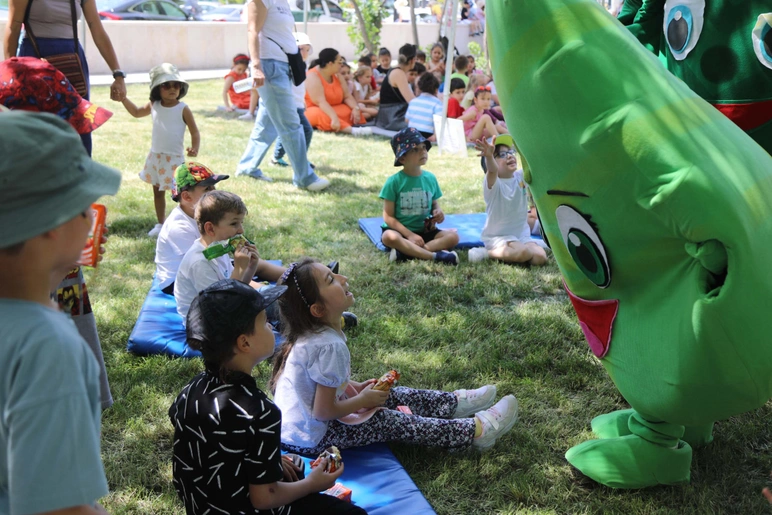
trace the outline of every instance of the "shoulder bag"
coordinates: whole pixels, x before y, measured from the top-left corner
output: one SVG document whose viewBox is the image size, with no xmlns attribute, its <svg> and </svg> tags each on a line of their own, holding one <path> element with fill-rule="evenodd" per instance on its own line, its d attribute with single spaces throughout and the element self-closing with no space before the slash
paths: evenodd
<svg viewBox="0 0 772 515">
<path fill-rule="evenodd" d="M 32 1 L 30 0 L 27 6 L 24 19 L 24 24 L 26 33 L 29 38 L 37 57 L 46 61 L 63 73 L 71 83 L 73 87 L 81 96 L 85 97 L 88 92 L 86 80 L 78 51 L 79 45 L 77 30 L 77 20 L 75 6 L 75 0 L 70 0 L 71 15 L 73 32 L 74 48 L 74 52 L 41 57 L 38 45 L 29 22 L 29 17 Z"/>
<path fill-rule="evenodd" d="M 293 82 L 297 87 L 304 82 L 306 78 L 306 65 L 299 51 L 292 54 L 288 53 L 275 41 L 271 38 L 266 36 L 267 40 L 268 39 L 278 46 L 287 57 L 290 70 L 292 75 Z"/>
</svg>

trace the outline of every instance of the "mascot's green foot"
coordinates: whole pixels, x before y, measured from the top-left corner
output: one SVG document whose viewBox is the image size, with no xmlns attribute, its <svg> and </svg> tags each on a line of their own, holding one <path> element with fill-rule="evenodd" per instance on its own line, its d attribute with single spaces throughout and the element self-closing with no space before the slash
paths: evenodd
<svg viewBox="0 0 772 515">
<path fill-rule="evenodd" d="M 692 448 L 685 442 L 679 441 L 674 448 L 664 447 L 650 442 L 636 435 L 629 435 L 623 437 L 588 441 L 569 449 L 566 455 L 566 460 L 581 472 L 598 483 L 614 488 L 638 489 L 658 485 L 670 485 L 689 482 L 692 456 Z"/>
<path fill-rule="evenodd" d="M 704 447 L 713 441 L 713 432 L 714 422 L 699 426 L 686 426 L 682 439 L 694 448 Z"/>
<path fill-rule="evenodd" d="M 592 430 L 599 438 L 604 439 L 615 438 L 630 435 L 629 422 L 630 417 L 635 411 L 631 409 L 616 411 L 596 417 L 592 420 L 591 424 Z"/>
</svg>

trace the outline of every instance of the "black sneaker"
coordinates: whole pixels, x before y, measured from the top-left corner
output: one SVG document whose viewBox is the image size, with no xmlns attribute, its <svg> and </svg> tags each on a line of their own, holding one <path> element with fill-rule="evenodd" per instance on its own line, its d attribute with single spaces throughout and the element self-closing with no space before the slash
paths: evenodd
<svg viewBox="0 0 772 515">
<path fill-rule="evenodd" d="M 327 266 L 331 271 L 334 275 L 339 273 L 339 263 L 336 261 L 331 261 Z"/>
<path fill-rule="evenodd" d="M 458 265 L 458 254 L 454 251 L 450 252 L 446 251 L 437 251 L 435 254 L 434 260 L 445 264 L 454 265 Z"/>
<path fill-rule="evenodd" d="M 358 326 L 358 318 L 355 314 L 345 311 L 342 315 L 342 329 L 346 330 Z"/>
</svg>

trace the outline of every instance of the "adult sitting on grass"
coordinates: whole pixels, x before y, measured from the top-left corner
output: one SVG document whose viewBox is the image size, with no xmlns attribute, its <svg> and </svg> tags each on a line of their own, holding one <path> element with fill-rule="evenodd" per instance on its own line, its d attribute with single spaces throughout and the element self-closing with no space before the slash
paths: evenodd
<svg viewBox="0 0 772 515">
<path fill-rule="evenodd" d="M 92 161 L 81 143 L 79 135 L 64 121 L 51 114 L 35 113 L 3 113 L 0 117 L 0 183 L 10 186 L 0 189 L 0 219 L 6 222 L 0 236 L 0 321 L 0 378 L 0 497 L 0 513 L 26 514 L 39 513 L 102 514 L 107 513 L 94 502 L 109 493 L 100 454 L 100 398 L 99 365 L 74 324 L 51 300 L 51 291 L 80 257 L 92 224 L 91 204 L 104 195 L 115 195 L 121 180 L 117 171 Z"/>
<path fill-rule="evenodd" d="M 401 130 L 407 126 L 405 119 L 408 105 L 415 97 L 408 80 L 408 73 L 414 68 L 416 57 L 416 45 L 406 44 L 399 49 L 398 66 L 389 70 L 381 85 L 380 102 L 381 106 L 376 121 L 377 126 L 386 130 L 397 131 Z"/>
<path fill-rule="evenodd" d="M 341 84 L 338 74 L 344 61 L 343 57 L 335 49 L 325 48 L 320 53 L 318 59 L 312 62 L 310 70 L 306 80 L 306 116 L 313 128 L 327 132 L 338 132 L 356 135 L 366 135 L 371 134 L 371 128 L 360 128 L 352 126 L 364 124 L 365 120 L 356 101 L 349 91 L 348 87 Z"/>
</svg>

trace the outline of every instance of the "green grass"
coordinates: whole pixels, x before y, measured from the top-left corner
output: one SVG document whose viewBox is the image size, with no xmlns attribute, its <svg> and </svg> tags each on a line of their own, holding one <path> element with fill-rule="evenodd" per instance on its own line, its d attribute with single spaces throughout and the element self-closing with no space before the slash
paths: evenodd
<svg viewBox="0 0 772 515">
<path fill-rule="evenodd" d="M 291 170 L 265 166 L 274 184 L 233 177 L 219 186 L 241 195 L 249 208 L 245 233 L 257 242 L 262 257 L 290 262 L 302 255 L 339 261 L 356 297 L 360 325 L 349 334 L 354 379 L 374 377 L 395 366 L 402 372 L 404 385 L 450 390 L 496 382 L 500 394 L 515 393 L 520 401 L 521 422 L 487 454 L 455 453 L 396 445 L 393 450 L 439 514 L 588 513 L 652 514 L 765 513 L 769 511 L 759 493 L 770 469 L 770 406 L 717 424 L 714 444 L 695 452 L 691 485 L 635 491 L 614 491 L 577 478 L 563 457 L 567 448 L 591 437 L 589 422 L 593 416 L 627 406 L 583 339 L 554 262 L 537 270 L 491 263 L 469 264 L 463 251 L 461 267 L 448 267 L 420 261 L 394 265 L 370 243 L 357 226 L 357 218 L 380 215 L 379 191 L 386 178 L 395 171 L 391 149 L 386 139 L 349 137 L 315 133 L 310 155 L 320 174 L 334 185 L 321 194 L 309 194 L 291 186 Z M 114 117 L 94 134 L 94 158 L 122 170 L 124 181 L 118 196 L 106 199 L 112 234 L 104 263 L 87 275 L 115 403 L 103 416 L 103 456 L 111 493 L 103 502 L 110 512 L 154 514 L 184 513 L 171 484 L 171 429 L 166 410 L 186 382 L 203 368 L 200 361 L 128 355 L 125 346 L 153 275 L 154 241 L 145 236 L 154 221 L 151 188 L 137 178 L 150 144 L 151 120 L 131 118 L 120 105 L 109 101 L 107 88 L 94 88 L 94 101 L 115 111 Z M 218 80 L 192 83 L 187 99 L 203 135 L 199 160 L 220 173 L 233 174 L 252 126 L 235 119 L 235 115 L 216 112 L 221 84 Z M 477 158 L 439 157 L 433 148 L 427 168 L 436 174 L 445 195 L 441 203 L 447 214 L 484 211 L 481 190 L 482 177 Z M 136 103 L 147 97 L 147 85 L 129 86 L 129 95 Z M 255 372 L 262 387 L 268 379 L 268 366 L 263 363 Z"/>
</svg>

